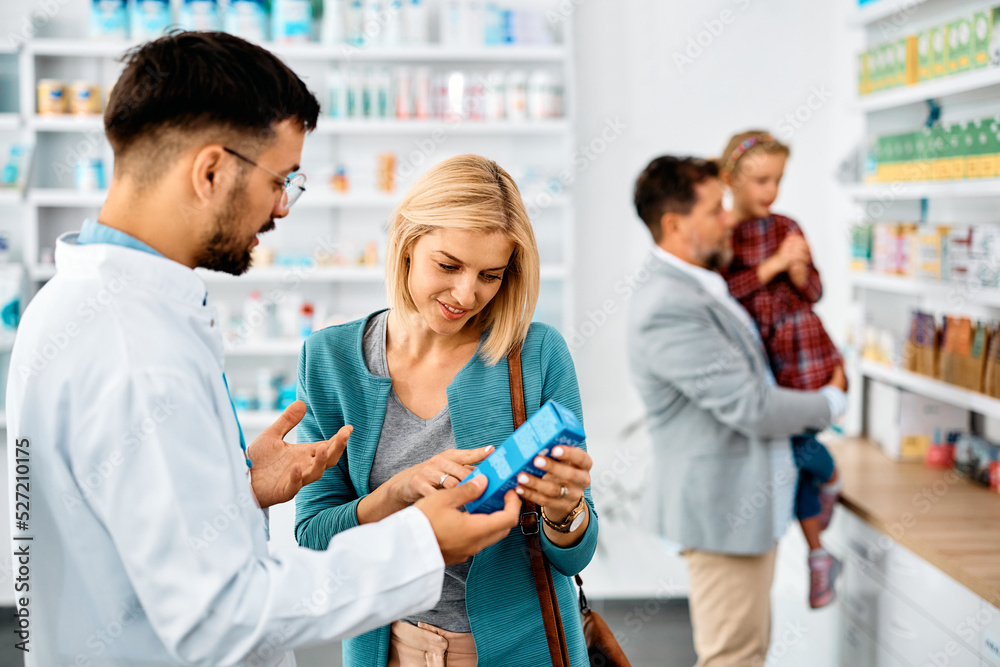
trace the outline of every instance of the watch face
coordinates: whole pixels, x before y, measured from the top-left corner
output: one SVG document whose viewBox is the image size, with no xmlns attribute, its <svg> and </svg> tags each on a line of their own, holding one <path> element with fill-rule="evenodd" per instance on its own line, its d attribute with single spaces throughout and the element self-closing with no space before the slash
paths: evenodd
<svg viewBox="0 0 1000 667">
<path fill-rule="evenodd" d="M 586 512 L 581 512 L 572 522 L 569 529 L 569 532 L 573 532 L 579 528 L 583 521 L 586 514 Z"/>
</svg>

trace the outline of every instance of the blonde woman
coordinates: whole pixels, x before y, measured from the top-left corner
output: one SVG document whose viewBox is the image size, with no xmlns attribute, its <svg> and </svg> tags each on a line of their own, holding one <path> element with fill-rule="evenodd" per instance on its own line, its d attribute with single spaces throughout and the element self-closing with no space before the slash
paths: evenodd
<svg viewBox="0 0 1000 667">
<path fill-rule="evenodd" d="M 556 400 L 583 418 L 574 366 L 563 338 L 553 327 L 531 322 L 539 291 L 539 258 L 533 231 L 518 190 L 508 173 L 494 162 L 476 155 L 461 155 L 439 163 L 420 178 L 391 217 L 387 251 L 387 290 L 391 307 L 352 323 L 317 331 L 306 342 L 299 361 L 298 397 L 308 404 L 308 413 L 299 426 L 299 439 L 318 441 L 349 423 L 355 428 L 340 463 L 299 493 L 296 500 L 296 537 L 301 545 L 323 550 L 336 533 L 389 516 L 441 487 L 452 488 L 514 430 L 506 355 L 520 342 L 526 412 L 529 417 L 547 400 Z M 344 663 L 347 667 L 541 665 L 550 660 L 524 535 L 516 528 L 508 537 L 461 564 L 447 566 L 440 601 L 434 608 L 344 642 Z M 572 665 L 589 665 L 571 578 L 590 562 L 596 546 L 598 526 L 589 492 L 591 459 L 583 448 L 558 448 L 537 464 L 547 471 L 543 478 L 521 475 L 516 493 L 544 508 L 543 550 L 551 565 Z M 585 516 L 573 531 L 566 520 L 580 508 Z"/>
</svg>

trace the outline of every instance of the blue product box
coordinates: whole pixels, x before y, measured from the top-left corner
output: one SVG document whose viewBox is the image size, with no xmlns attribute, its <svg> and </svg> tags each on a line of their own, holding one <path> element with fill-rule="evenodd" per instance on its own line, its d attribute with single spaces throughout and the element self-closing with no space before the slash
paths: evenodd
<svg viewBox="0 0 1000 667">
<path fill-rule="evenodd" d="M 489 483 L 481 497 L 465 506 L 469 513 L 489 513 L 502 510 L 504 505 L 504 495 L 517 485 L 517 475 L 524 472 L 540 477 L 546 473 L 534 467 L 533 462 L 538 455 L 545 456 L 555 445 L 578 446 L 586 439 L 582 425 L 571 411 L 554 401 L 548 401 L 463 480 L 463 484 L 477 476 L 485 476 Z"/>
<path fill-rule="evenodd" d="M 218 0 L 183 0 L 180 10 L 180 25 L 184 30 L 207 31 L 219 31 L 222 27 L 221 15 Z"/>
<path fill-rule="evenodd" d="M 130 0 L 130 11 L 131 35 L 132 39 L 145 40 L 154 39 L 165 33 L 172 23 L 170 0 Z"/>
<path fill-rule="evenodd" d="M 262 42 L 267 40 L 270 17 L 266 0 L 230 0 L 224 16 L 225 31 L 251 41 Z"/>
<path fill-rule="evenodd" d="M 129 17 L 127 0 L 93 0 L 91 6 L 90 29 L 90 37 L 98 39 L 129 39 Z"/>
</svg>

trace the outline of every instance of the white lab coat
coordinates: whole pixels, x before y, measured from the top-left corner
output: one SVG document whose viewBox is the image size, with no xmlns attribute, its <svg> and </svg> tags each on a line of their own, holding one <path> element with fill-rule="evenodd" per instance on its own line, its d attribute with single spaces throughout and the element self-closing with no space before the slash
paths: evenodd
<svg viewBox="0 0 1000 667">
<path fill-rule="evenodd" d="M 263 514 L 252 495 L 235 419 L 223 381 L 223 344 L 214 309 L 203 305 L 205 286 L 193 270 L 170 260 L 128 248 L 104 244 L 76 246 L 74 233 L 57 241 L 57 274 L 27 307 L 12 352 L 7 401 L 11 508 L 18 510 L 17 465 L 28 466 L 28 527 L 23 531 L 11 517 L 15 550 L 28 546 L 28 589 L 15 592 L 20 604 L 27 598 L 29 665 L 292 665 L 292 648 L 354 635 L 437 605 L 445 566 L 428 520 L 415 507 L 336 536 L 325 551 L 286 547 L 269 556 Z"/>
</svg>

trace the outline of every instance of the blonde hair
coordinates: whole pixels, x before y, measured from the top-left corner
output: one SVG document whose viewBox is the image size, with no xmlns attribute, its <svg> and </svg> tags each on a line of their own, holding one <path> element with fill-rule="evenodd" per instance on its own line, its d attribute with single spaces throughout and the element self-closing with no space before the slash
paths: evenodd
<svg viewBox="0 0 1000 667">
<path fill-rule="evenodd" d="M 408 316 L 418 311 L 408 288 L 409 263 L 408 255 L 420 237 L 441 229 L 501 233 L 514 244 L 514 249 L 496 296 L 468 322 L 481 332 L 490 331 L 480 350 L 489 365 L 494 365 L 526 337 L 537 302 L 540 282 L 539 254 L 531 223 L 517 187 L 510 175 L 495 162 L 474 154 L 464 154 L 447 159 L 428 169 L 409 190 L 390 218 L 386 254 L 386 285 L 389 304 Z"/>
<path fill-rule="evenodd" d="M 733 135 L 727 144 L 718 161 L 720 175 L 727 178 L 737 172 L 741 162 L 749 156 L 764 154 L 782 154 L 786 157 L 790 155 L 790 147 L 775 139 L 767 130 L 749 130 Z M 748 148 L 743 145 L 749 143 Z"/>
</svg>

